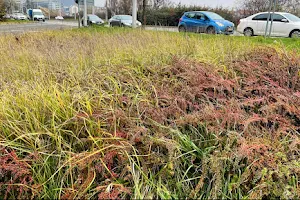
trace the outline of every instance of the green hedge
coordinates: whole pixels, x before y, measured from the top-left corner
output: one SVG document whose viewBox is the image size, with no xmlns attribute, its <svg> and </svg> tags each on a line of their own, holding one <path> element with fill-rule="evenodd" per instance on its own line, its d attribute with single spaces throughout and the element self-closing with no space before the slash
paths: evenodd
<svg viewBox="0 0 300 200">
<path fill-rule="evenodd" d="M 150 9 L 146 10 L 145 16 L 147 25 L 152 25 L 173 26 L 177 26 L 180 19 L 184 12 L 191 11 L 210 11 L 218 13 L 220 15 L 226 19 L 235 23 L 236 24 L 238 20 L 235 16 L 233 10 L 229 10 L 221 7 L 212 9 L 213 8 L 206 7 L 192 6 L 188 7 L 179 5 L 175 7 L 164 7 L 156 10 L 154 9 Z M 142 17 L 142 11 L 139 11 L 138 16 L 139 21 L 143 22 Z"/>
</svg>

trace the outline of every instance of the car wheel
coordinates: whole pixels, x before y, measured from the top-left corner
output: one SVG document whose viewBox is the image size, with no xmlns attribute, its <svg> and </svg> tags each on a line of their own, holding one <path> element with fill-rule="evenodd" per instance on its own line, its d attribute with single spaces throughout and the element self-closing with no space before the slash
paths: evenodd
<svg viewBox="0 0 300 200">
<path fill-rule="evenodd" d="M 216 32 L 214 27 L 210 26 L 211 27 L 208 27 L 206 31 L 208 35 L 209 34 L 215 34 Z"/>
<path fill-rule="evenodd" d="M 244 31 L 244 36 L 250 37 L 253 36 L 253 30 L 250 28 L 246 28 Z"/>
<path fill-rule="evenodd" d="M 295 30 L 291 32 L 290 37 L 293 38 L 300 38 L 300 30 Z"/>
<path fill-rule="evenodd" d="M 179 28 L 179 32 L 186 32 L 186 28 L 184 26 L 180 26 Z"/>
</svg>

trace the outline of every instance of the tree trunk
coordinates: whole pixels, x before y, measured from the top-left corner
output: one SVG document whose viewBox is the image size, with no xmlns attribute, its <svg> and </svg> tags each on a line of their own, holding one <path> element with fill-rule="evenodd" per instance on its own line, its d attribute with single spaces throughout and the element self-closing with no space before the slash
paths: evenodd
<svg viewBox="0 0 300 200">
<path fill-rule="evenodd" d="M 143 5 L 142 16 L 142 21 L 144 26 L 146 26 L 146 12 L 147 0 L 143 0 L 143 4 L 142 7 Z"/>
</svg>

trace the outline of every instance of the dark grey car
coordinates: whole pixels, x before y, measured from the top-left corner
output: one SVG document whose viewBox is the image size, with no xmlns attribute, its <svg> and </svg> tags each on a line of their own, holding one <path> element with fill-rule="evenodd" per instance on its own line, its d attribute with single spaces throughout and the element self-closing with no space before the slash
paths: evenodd
<svg viewBox="0 0 300 200">
<path fill-rule="evenodd" d="M 132 20 L 133 22 L 132 16 L 128 15 L 116 15 L 112 17 L 109 21 L 109 26 L 112 27 L 132 27 Z M 142 25 L 141 22 L 137 21 L 136 24 L 137 27 L 140 27 Z"/>
<path fill-rule="evenodd" d="M 89 14 L 88 16 L 87 14 L 87 24 L 88 26 L 93 25 L 100 25 L 104 24 L 104 21 L 96 15 Z M 83 18 L 82 20 L 82 25 L 83 23 Z"/>
</svg>

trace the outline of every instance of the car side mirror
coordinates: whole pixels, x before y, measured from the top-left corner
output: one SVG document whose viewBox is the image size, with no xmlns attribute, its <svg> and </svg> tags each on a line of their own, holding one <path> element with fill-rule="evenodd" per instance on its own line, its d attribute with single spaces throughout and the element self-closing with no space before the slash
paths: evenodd
<svg viewBox="0 0 300 200">
<path fill-rule="evenodd" d="M 290 22 L 286 19 L 282 19 L 281 22 L 287 23 Z"/>
</svg>

